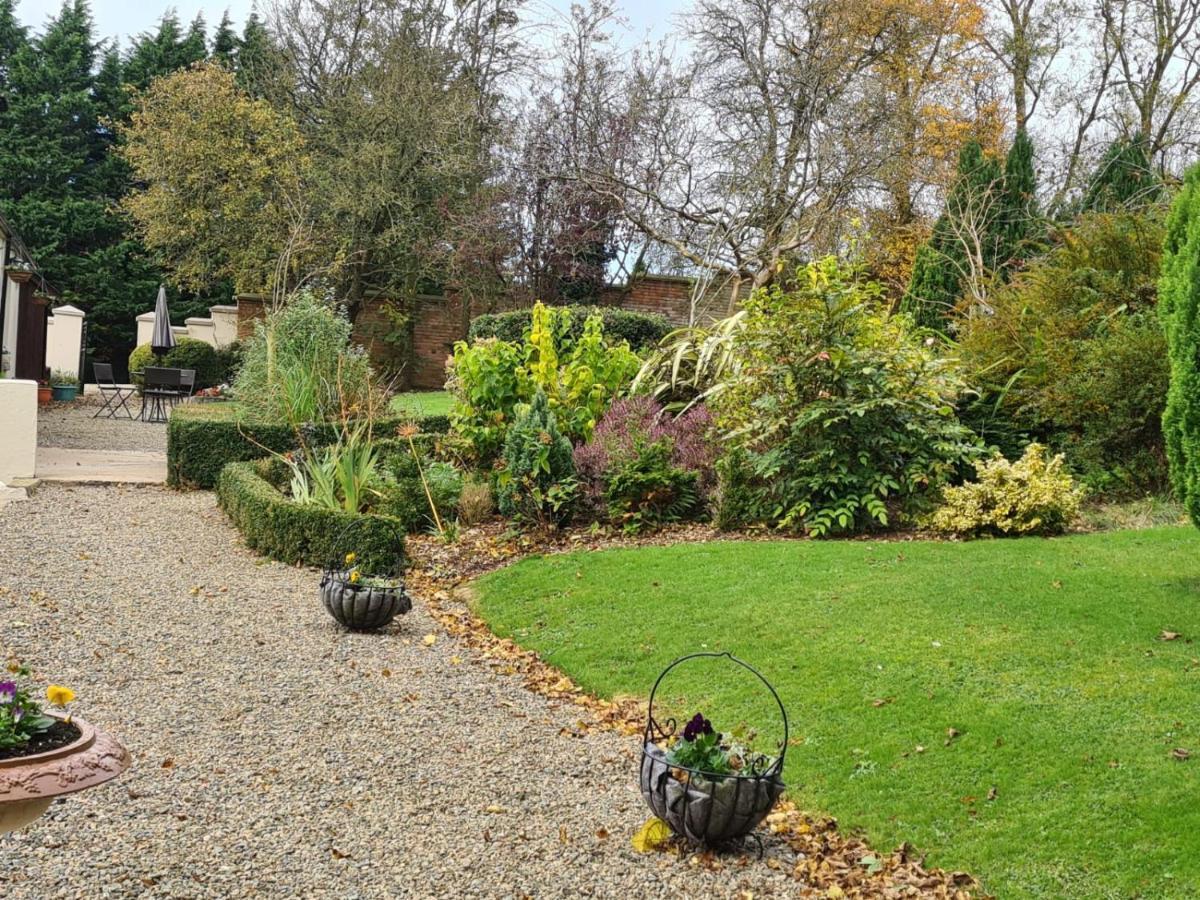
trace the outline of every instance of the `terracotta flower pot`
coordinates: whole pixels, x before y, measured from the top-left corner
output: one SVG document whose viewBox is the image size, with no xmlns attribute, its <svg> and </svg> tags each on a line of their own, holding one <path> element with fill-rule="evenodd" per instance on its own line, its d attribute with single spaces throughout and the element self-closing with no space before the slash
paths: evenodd
<svg viewBox="0 0 1200 900">
<path fill-rule="evenodd" d="M 56 797 L 86 789 L 109 781 L 128 768 L 131 762 L 130 754 L 115 738 L 74 717 L 70 720 L 80 731 L 78 738 L 70 744 L 38 754 L 0 760 L 0 834 L 23 827 L 41 816 Z"/>
<path fill-rule="evenodd" d="M 53 395 L 53 389 L 48 385 L 38 385 L 38 405 L 46 405 L 51 402 Z"/>
</svg>

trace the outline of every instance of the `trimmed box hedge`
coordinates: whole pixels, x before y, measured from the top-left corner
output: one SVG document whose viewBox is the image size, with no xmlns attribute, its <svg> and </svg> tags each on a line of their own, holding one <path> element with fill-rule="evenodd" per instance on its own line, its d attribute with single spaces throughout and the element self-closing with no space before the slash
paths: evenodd
<svg viewBox="0 0 1200 900">
<path fill-rule="evenodd" d="M 273 453 L 283 453 L 296 448 L 295 434 L 289 425 L 247 421 L 240 416 L 237 404 L 230 402 L 184 404 L 172 411 L 167 429 L 167 454 L 168 484 L 176 487 L 210 489 L 215 486 L 222 468 L 229 463 L 260 459 Z M 445 416 L 429 416 L 414 421 L 421 432 L 442 433 L 450 426 Z M 341 427 L 335 424 L 313 426 L 313 440 L 316 444 L 335 443 Z M 392 435 L 402 420 L 389 417 L 374 424 L 374 433 L 382 437 Z"/>
<path fill-rule="evenodd" d="M 322 568 L 338 561 L 349 551 L 355 552 L 364 571 L 385 574 L 396 570 L 404 555 L 403 524 L 389 517 L 374 515 L 353 515 L 312 505 L 301 505 L 287 498 L 272 481 L 273 459 L 231 463 L 222 469 L 216 484 L 218 502 L 242 535 L 247 546 L 258 553 L 286 563 L 298 563 Z"/>
</svg>

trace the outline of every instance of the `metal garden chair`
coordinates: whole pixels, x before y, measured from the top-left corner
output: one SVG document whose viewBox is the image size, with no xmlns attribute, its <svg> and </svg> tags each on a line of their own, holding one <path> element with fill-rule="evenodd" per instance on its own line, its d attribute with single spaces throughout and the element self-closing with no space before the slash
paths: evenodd
<svg viewBox="0 0 1200 900">
<path fill-rule="evenodd" d="M 115 383 L 112 364 L 95 362 L 93 366 L 94 377 L 104 402 L 103 406 L 94 414 L 93 418 L 99 417 L 107 412 L 107 417 L 113 419 L 122 408 L 126 413 L 131 421 L 134 417 L 127 404 L 127 399 L 135 393 L 133 387 L 124 387 Z"/>
</svg>

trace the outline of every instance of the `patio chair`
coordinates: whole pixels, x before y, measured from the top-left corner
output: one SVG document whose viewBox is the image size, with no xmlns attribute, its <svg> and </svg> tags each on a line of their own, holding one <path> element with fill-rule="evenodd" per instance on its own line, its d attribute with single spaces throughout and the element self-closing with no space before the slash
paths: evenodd
<svg viewBox="0 0 1200 900">
<path fill-rule="evenodd" d="M 133 387 L 124 387 L 116 384 L 113 375 L 113 368 L 111 364 L 95 362 L 93 366 L 94 377 L 101 395 L 104 400 L 103 406 L 94 414 L 93 418 L 99 417 L 107 412 L 106 418 L 114 418 L 122 408 L 126 413 L 128 418 L 132 420 L 133 415 L 127 404 L 127 399 L 133 395 L 134 391 Z"/>
<path fill-rule="evenodd" d="M 141 420 L 154 423 L 165 423 L 167 419 L 167 405 L 174 403 L 180 392 L 180 369 L 148 366 L 143 373 L 144 383 L 142 413 Z"/>
<path fill-rule="evenodd" d="M 195 379 L 196 371 L 193 369 L 181 369 L 180 371 L 178 395 L 173 402 L 185 401 L 191 398 L 195 389 Z"/>
</svg>

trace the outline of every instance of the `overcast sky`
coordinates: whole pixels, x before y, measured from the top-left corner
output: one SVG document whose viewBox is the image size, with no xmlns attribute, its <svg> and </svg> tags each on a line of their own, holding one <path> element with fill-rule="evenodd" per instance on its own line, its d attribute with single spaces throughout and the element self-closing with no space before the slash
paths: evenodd
<svg viewBox="0 0 1200 900">
<path fill-rule="evenodd" d="M 161 0 L 91 0 L 90 4 L 99 37 L 119 37 L 123 48 L 129 44 L 129 37 L 153 28 L 166 9 L 174 8 L 182 22 L 189 22 L 201 11 L 211 30 L 219 22 L 224 11 L 228 10 L 239 31 L 247 15 L 255 5 L 254 0 Z M 629 24 L 632 35 L 638 38 L 649 34 L 655 38 L 670 35 L 672 13 L 683 6 L 684 0 L 617 0 Z M 18 0 L 17 15 L 22 23 L 40 30 L 46 20 L 60 8 L 62 0 Z M 550 15 L 555 11 L 562 13 L 570 9 L 570 0 L 532 0 L 532 4 Z"/>
</svg>

